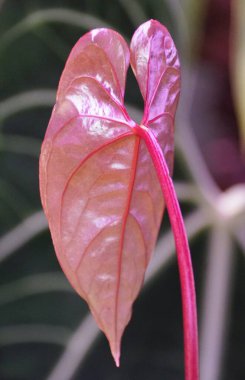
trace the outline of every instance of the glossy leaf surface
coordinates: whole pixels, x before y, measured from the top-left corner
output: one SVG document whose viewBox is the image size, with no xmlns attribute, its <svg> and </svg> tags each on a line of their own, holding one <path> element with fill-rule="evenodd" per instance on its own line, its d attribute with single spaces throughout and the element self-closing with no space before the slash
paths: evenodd
<svg viewBox="0 0 245 380">
<path fill-rule="evenodd" d="M 44 140 L 40 160 L 40 187 L 42 203 L 48 220 L 56 253 L 63 270 L 74 288 L 87 302 L 99 326 L 108 338 L 116 363 L 119 363 L 121 336 L 131 316 L 132 305 L 142 285 L 146 268 L 154 248 L 164 208 L 164 203 L 160 183 L 150 155 L 143 139 L 137 131 L 139 127 L 129 117 L 123 103 L 126 75 L 130 59 L 145 102 L 145 109 L 142 124 L 151 129 L 159 143 L 170 169 L 173 165 L 173 121 L 180 87 L 178 57 L 172 40 L 166 29 L 157 21 L 150 21 L 140 26 L 133 37 L 130 50 L 121 36 L 112 30 L 106 29 L 97 29 L 88 33 L 79 40 L 70 54 L 60 81 L 56 102 Z"/>
</svg>

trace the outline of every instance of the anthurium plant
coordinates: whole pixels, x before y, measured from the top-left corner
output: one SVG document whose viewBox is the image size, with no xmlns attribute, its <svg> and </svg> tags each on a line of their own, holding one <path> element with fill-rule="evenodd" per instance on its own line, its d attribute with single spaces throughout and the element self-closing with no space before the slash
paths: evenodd
<svg viewBox="0 0 245 380">
<path fill-rule="evenodd" d="M 139 27 L 133 35 L 130 48 L 118 32 L 106 28 L 92 30 L 79 39 L 70 54 L 60 80 L 56 101 L 42 147 L 40 159 L 40 187 L 42 204 L 47 217 L 56 253 L 61 266 L 72 286 L 87 303 L 98 325 L 108 338 L 115 363 L 119 366 L 121 336 L 131 317 L 133 303 L 142 287 L 145 272 L 154 249 L 165 205 L 168 212 L 175 240 L 179 268 L 182 297 L 184 328 L 185 368 L 186 380 L 198 380 L 198 356 L 196 306 L 193 275 L 189 249 L 182 217 L 171 177 L 173 166 L 174 134 L 174 119 L 180 91 L 180 66 L 177 52 L 171 36 L 165 27 L 155 20 L 150 20 Z M 144 113 L 142 121 L 139 125 L 131 119 L 124 105 L 125 80 L 130 63 L 144 99 Z"/>
</svg>

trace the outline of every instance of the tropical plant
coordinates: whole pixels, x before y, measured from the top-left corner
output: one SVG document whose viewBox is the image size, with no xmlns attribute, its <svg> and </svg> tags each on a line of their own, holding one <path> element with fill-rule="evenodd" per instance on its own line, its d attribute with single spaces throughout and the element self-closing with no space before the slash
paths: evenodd
<svg viewBox="0 0 245 380">
<path fill-rule="evenodd" d="M 244 231 L 244 185 L 238 179 L 225 188 L 210 174 L 213 168 L 207 167 L 208 157 L 203 154 L 204 139 L 200 140 L 198 128 L 207 112 L 198 115 L 198 121 L 193 127 L 193 102 L 205 89 L 200 87 L 201 80 L 196 71 L 205 16 L 207 8 L 202 1 L 117 0 L 113 2 L 96 0 L 67 2 L 63 1 L 0 1 L 0 73 L 1 100 L 0 107 L 1 131 L 1 176 L 0 199 L 1 217 L 0 264 L 0 337 L 1 351 L 0 378 L 5 380 L 26 379 L 55 380 L 108 378 L 173 379 L 183 378 L 181 320 L 174 242 L 165 217 L 141 295 L 134 307 L 134 317 L 123 340 L 123 356 L 120 370 L 112 365 L 104 339 L 98 339 L 99 332 L 84 304 L 66 281 L 54 257 L 47 222 L 41 210 L 38 186 L 38 160 L 41 144 L 55 98 L 55 89 L 65 61 L 72 46 L 85 31 L 101 26 L 119 30 L 127 41 L 135 29 L 147 19 L 154 18 L 165 24 L 173 36 L 179 50 L 182 69 L 182 94 L 176 122 L 176 155 L 174 177 L 175 188 L 182 208 L 193 259 L 197 290 L 200 324 L 200 364 L 201 379 L 210 380 L 243 379 L 245 373 L 243 365 L 244 325 L 244 257 L 241 253 L 245 250 Z M 129 73 L 126 92 L 126 107 L 131 118 L 139 123 L 141 119 L 141 100 L 133 78 Z M 239 166 L 230 159 L 233 173 Z M 207 69 L 200 77 L 208 81 Z M 228 330 L 232 338 L 227 346 Z M 234 87 L 239 92 L 239 80 Z M 230 155 L 225 151 L 223 161 Z M 233 319 L 228 319 L 230 309 Z M 219 161 L 212 160 L 213 167 Z M 225 353 L 229 359 L 224 361 Z"/>
</svg>

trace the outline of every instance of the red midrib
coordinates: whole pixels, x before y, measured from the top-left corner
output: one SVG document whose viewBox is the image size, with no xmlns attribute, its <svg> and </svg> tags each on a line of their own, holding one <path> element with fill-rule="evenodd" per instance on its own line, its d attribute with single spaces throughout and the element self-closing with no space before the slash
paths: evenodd
<svg viewBox="0 0 245 380">
<path fill-rule="evenodd" d="M 116 290 L 115 309 L 115 342 L 117 342 L 117 329 L 118 309 L 119 291 L 120 289 L 121 277 L 122 259 L 124 240 L 126 225 L 130 209 L 134 185 L 135 181 L 137 165 L 138 162 L 139 148 L 141 138 L 139 136 L 135 136 L 135 143 L 133 155 L 132 166 L 129 184 L 128 189 L 128 194 L 125 211 L 124 211 L 122 223 L 122 227 L 120 243 L 119 249 L 118 266 L 118 278 Z"/>
</svg>

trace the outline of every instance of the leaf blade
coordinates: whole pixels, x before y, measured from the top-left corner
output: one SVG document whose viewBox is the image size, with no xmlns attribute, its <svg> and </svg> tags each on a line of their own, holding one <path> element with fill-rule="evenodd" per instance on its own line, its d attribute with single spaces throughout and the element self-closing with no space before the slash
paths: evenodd
<svg viewBox="0 0 245 380">
<path fill-rule="evenodd" d="M 146 268 L 154 248 L 162 217 L 164 206 L 164 202 L 158 177 L 146 145 L 137 130 L 136 124 L 128 116 L 123 100 L 125 85 L 126 72 L 129 62 L 129 50 L 121 36 L 112 30 L 98 29 L 90 32 L 80 39 L 71 52 L 60 80 L 56 102 L 45 137 L 40 158 L 40 189 L 43 206 L 48 219 L 56 253 L 63 270 L 74 288 L 87 302 L 99 326 L 105 333 L 110 343 L 111 350 L 117 365 L 119 364 L 121 336 L 130 319 L 133 303 L 142 285 Z M 153 129 L 171 168 L 173 158 L 173 113 L 176 99 L 171 95 L 173 73 L 170 69 L 170 74 L 154 78 L 154 73 L 149 71 L 148 81 L 153 83 L 145 94 L 145 106 L 148 114 L 145 125 Z M 152 33 L 163 29 L 155 22 L 150 22 L 153 26 Z M 155 54 L 154 60 L 162 60 L 162 53 Z M 159 83 L 166 86 L 165 92 L 158 91 L 160 87 Z M 146 62 L 146 68 L 151 66 Z M 171 106 L 169 111 L 166 104 Z M 131 56 L 135 52 L 131 49 Z"/>
<path fill-rule="evenodd" d="M 174 134 L 174 118 L 179 97 L 180 89 L 180 68 L 178 56 L 174 43 L 167 29 L 156 20 L 150 20 L 141 25 L 136 31 L 133 36 L 130 47 L 131 57 L 131 63 L 134 73 L 139 85 L 144 101 L 144 115 L 141 124 L 148 126 L 152 129 L 165 155 L 167 155 L 167 163 L 171 173 L 173 168 Z M 157 124 L 156 119 L 159 119 Z"/>
<path fill-rule="evenodd" d="M 57 95 L 57 99 L 45 137 L 40 158 L 40 187 L 43 206 L 47 216 L 57 256 L 64 272 L 75 289 L 87 302 L 98 324 L 110 341 L 111 350 L 118 365 L 119 361 L 121 336 L 131 316 L 132 305 L 143 283 L 145 270 L 154 247 L 163 211 L 163 201 L 159 184 L 145 145 L 133 130 L 134 123 L 129 117 L 125 109 L 123 101 L 126 71 L 129 61 L 129 51 L 124 46 L 119 49 L 122 37 L 110 30 L 101 29 L 93 31 L 82 37 L 72 51 L 61 77 Z M 121 51 L 116 60 L 110 46 L 114 46 Z M 106 43 L 103 36 L 110 34 L 111 45 Z M 122 60 L 122 49 L 125 55 L 123 63 L 117 60 Z M 107 256 L 109 250 L 111 255 Z"/>
</svg>

